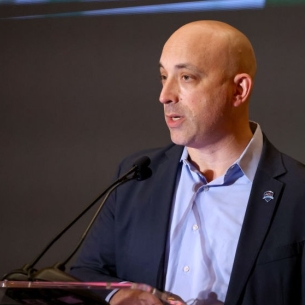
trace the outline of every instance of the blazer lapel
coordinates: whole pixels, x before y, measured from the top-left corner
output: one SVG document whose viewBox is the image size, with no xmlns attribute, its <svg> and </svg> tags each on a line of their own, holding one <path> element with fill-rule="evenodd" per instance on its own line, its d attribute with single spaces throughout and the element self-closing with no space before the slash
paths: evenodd
<svg viewBox="0 0 305 305">
<path fill-rule="evenodd" d="M 227 305 L 233 305 L 240 304 L 240 299 L 248 279 L 255 264 L 266 235 L 271 224 L 273 216 L 275 211 L 275 207 L 279 204 L 279 200 L 284 184 L 275 178 L 285 173 L 285 169 L 282 163 L 281 155 L 265 138 L 264 146 L 260 162 L 256 173 L 251 192 L 239 240 L 236 253 L 229 285 L 225 303 Z M 263 198 L 266 191 L 273 191 L 273 199 L 267 201 Z"/>
</svg>

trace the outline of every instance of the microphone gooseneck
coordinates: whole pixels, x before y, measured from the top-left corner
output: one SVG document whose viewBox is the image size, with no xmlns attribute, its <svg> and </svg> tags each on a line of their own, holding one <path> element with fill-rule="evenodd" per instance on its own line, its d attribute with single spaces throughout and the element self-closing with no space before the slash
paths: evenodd
<svg viewBox="0 0 305 305">
<path fill-rule="evenodd" d="M 10 272 L 5 275 L 2 280 L 19 281 L 40 281 L 38 280 L 47 281 L 77 281 L 79 280 L 65 273 L 65 266 L 75 254 L 82 244 L 89 231 L 109 196 L 117 187 L 126 182 L 134 179 L 141 181 L 149 178 L 152 174 L 152 170 L 148 167 L 151 161 L 147 156 L 143 156 L 135 161 L 135 162 L 130 170 L 120 177 L 105 190 L 90 204 L 70 223 L 56 236 L 52 239 L 38 256 L 34 259 L 32 263 L 24 265 L 21 269 L 17 269 Z M 37 271 L 34 267 L 50 248 L 54 245 L 56 241 L 60 239 L 64 233 L 70 229 L 74 224 L 98 202 L 103 197 L 104 197 L 99 207 L 82 236 L 79 242 L 73 251 L 63 263 L 57 263 L 52 267 L 42 269 Z"/>
</svg>

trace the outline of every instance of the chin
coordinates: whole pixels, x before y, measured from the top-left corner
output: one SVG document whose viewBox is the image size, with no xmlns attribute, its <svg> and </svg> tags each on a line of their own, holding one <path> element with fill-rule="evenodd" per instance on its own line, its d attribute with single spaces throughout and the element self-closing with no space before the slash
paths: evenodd
<svg viewBox="0 0 305 305">
<path fill-rule="evenodd" d="M 177 137 L 173 137 L 172 135 L 171 140 L 174 144 L 184 146 L 188 146 L 188 142 L 189 143 L 186 139 L 182 139 Z"/>
<path fill-rule="evenodd" d="M 186 134 L 181 132 L 177 132 L 177 129 L 175 133 L 175 131 L 172 131 L 170 132 L 171 140 L 174 144 L 184 146 L 192 146 L 190 145 L 194 142 L 195 138 L 194 136 L 189 136 Z"/>
</svg>

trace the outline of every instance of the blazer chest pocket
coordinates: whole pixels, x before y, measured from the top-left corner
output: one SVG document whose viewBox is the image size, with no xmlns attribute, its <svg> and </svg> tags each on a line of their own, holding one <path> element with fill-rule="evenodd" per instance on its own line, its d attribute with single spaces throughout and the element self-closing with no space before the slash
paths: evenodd
<svg viewBox="0 0 305 305">
<path fill-rule="evenodd" d="M 297 242 L 295 243 L 282 246 L 263 250 L 260 253 L 258 257 L 257 264 L 258 265 L 266 264 L 272 262 L 285 259 L 296 256 L 300 255 L 303 251 L 304 243 L 304 241 L 300 241 L 302 242 Z"/>
</svg>

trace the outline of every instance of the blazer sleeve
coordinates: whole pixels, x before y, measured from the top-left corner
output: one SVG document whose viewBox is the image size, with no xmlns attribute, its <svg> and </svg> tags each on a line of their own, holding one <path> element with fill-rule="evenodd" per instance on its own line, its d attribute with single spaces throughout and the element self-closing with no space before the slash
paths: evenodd
<svg viewBox="0 0 305 305">
<path fill-rule="evenodd" d="M 116 272 L 115 241 L 115 210 L 116 200 L 115 190 L 110 195 L 105 204 L 101 210 L 87 236 L 78 254 L 76 261 L 72 267 L 71 266 L 70 274 L 82 281 L 101 282 L 121 282 L 123 279 L 118 278 Z M 121 174 L 121 163 L 117 170 L 117 172 L 113 180 L 115 181 Z"/>
<path fill-rule="evenodd" d="M 108 199 L 102 210 L 101 210 L 82 247 L 75 263 L 71 268 L 70 273 L 75 277 L 82 281 L 103 282 L 119 282 L 123 279 L 118 278 L 116 274 L 115 244 L 114 235 L 114 220 L 115 198 L 115 194 L 112 194 Z"/>
</svg>

